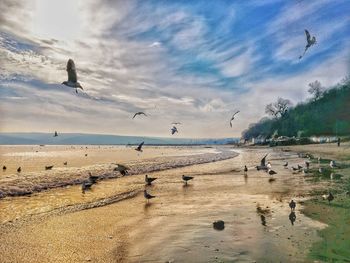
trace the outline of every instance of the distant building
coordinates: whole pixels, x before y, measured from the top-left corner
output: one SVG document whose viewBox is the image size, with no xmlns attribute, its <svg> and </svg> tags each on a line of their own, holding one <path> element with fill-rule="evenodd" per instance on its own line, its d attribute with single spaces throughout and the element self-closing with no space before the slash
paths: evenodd
<svg viewBox="0 0 350 263">
<path fill-rule="evenodd" d="M 315 143 L 328 143 L 337 142 L 338 138 L 339 137 L 333 136 L 313 136 L 309 138 L 311 139 L 310 140 Z"/>
</svg>

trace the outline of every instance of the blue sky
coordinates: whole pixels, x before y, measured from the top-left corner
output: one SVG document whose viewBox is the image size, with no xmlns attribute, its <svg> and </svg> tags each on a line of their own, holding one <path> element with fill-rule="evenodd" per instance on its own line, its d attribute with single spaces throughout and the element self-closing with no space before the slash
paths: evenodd
<svg viewBox="0 0 350 263">
<path fill-rule="evenodd" d="M 237 137 L 251 122 L 255 122 L 265 115 L 264 106 L 280 97 L 289 99 L 295 104 L 308 99 L 308 83 L 318 80 L 326 87 L 334 85 L 349 74 L 350 64 L 350 1 L 318 0 L 185 1 L 114 1 L 96 0 L 80 1 L 58 0 L 47 1 L 43 0 L 15 1 L 5 0 L 0 2 L 0 108 L 2 115 L 0 122 L 0 131 L 44 131 L 76 132 L 154 136 L 170 136 L 171 121 L 181 121 L 178 137 Z M 74 90 L 59 84 L 67 78 L 65 68 L 68 58 L 75 60 L 79 80 L 85 89 L 85 93 L 75 94 Z M 304 29 L 308 29 L 317 40 L 317 44 L 309 49 L 303 59 L 298 59 L 306 44 Z M 132 113 L 140 110 L 145 111 L 150 117 L 131 120 Z M 235 110 L 241 110 L 230 129 L 229 120 Z"/>
</svg>

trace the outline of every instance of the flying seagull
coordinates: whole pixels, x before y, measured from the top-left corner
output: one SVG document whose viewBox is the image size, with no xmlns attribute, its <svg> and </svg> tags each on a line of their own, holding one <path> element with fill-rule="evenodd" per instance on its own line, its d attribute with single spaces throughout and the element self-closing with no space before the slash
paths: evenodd
<svg viewBox="0 0 350 263">
<path fill-rule="evenodd" d="M 141 144 L 139 144 L 137 148 L 134 149 L 137 151 L 142 152 L 143 150 L 142 151 L 142 147 L 144 143 L 143 141 Z"/>
<path fill-rule="evenodd" d="M 147 201 L 147 202 L 151 199 L 157 197 L 150 194 L 145 190 L 144 191 L 144 197 Z"/>
<path fill-rule="evenodd" d="M 304 53 L 300 56 L 299 57 L 300 60 L 305 54 L 308 49 L 309 48 L 314 45 L 316 44 L 316 39 L 314 35 L 311 39 L 311 36 L 308 30 L 305 29 L 306 41 L 307 39 L 307 45 L 305 47 Z"/>
<path fill-rule="evenodd" d="M 58 135 L 58 134 L 56 130 L 53 137 L 57 137 Z"/>
<path fill-rule="evenodd" d="M 266 158 L 268 154 L 267 154 L 261 159 L 261 163 L 260 166 L 256 166 L 257 170 L 268 170 L 267 166 L 266 165 Z"/>
<path fill-rule="evenodd" d="M 241 111 L 236 111 L 232 116 L 230 120 L 230 126 L 232 129 L 232 122 L 234 119 L 236 114 L 237 114 Z"/>
<path fill-rule="evenodd" d="M 171 133 L 172 135 L 176 133 L 177 132 L 179 131 L 177 129 L 174 125 L 171 129 Z"/>
<path fill-rule="evenodd" d="M 186 186 L 188 181 L 193 179 L 193 177 L 192 176 L 188 176 L 182 175 L 182 176 L 183 181 L 184 179 Z"/>
<path fill-rule="evenodd" d="M 145 182 L 147 185 L 151 185 L 153 181 L 154 181 L 158 178 L 152 177 L 148 177 L 147 173 L 145 176 Z"/>
<path fill-rule="evenodd" d="M 83 90 L 83 88 L 77 80 L 77 76 L 75 64 L 73 60 L 71 59 L 69 59 L 67 63 L 67 67 L 66 70 L 68 74 L 68 81 L 66 81 L 62 82 L 62 84 L 72 88 L 74 88 L 76 89 L 76 93 L 78 93 L 78 88 L 79 88 Z"/>
<path fill-rule="evenodd" d="M 143 115 L 148 116 L 143 112 L 136 112 L 133 117 L 132 119 L 133 119 L 138 115 Z"/>
</svg>

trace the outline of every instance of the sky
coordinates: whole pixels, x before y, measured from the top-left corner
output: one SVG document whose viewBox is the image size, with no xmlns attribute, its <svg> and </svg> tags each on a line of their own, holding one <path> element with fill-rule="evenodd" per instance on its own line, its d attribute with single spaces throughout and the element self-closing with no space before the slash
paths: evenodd
<svg viewBox="0 0 350 263">
<path fill-rule="evenodd" d="M 307 92 L 309 83 L 318 79 L 325 88 L 338 83 L 350 73 L 350 0 L 264 0 L 228 1 L 142 0 L 138 1 L 86 0 L 77 1 L 65 0 L 0 0 L 0 132 L 68 132 L 170 137 L 171 122 L 181 122 L 174 137 L 191 138 L 206 138 L 239 137 L 244 129 L 266 115 L 264 111 L 265 105 L 281 97 L 292 100 L 294 105 L 311 97 Z M 66 64 L 69 58 L 75 61 L 79 81 L 85 89 L 76 95 L 75 90 L 60 84 L 67 79 Z M 306 43 L 304 28 L 317 38 L 317 44 L 309 49 L 301 60 L 297 58 L 303 53 Z M 232 129 L 229 124 L 231 116 L 237 109 L 241 112 L 235 116 Z M 148 116 L 132 117 L 136 111 L 144 111 Z"/>
</svg>

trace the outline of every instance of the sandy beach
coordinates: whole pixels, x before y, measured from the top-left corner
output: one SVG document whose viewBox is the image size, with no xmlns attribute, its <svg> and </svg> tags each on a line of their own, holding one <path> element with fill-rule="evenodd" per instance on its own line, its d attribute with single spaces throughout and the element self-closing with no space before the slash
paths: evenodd
<svg viewBox="0 0 350 263">
<path fill-rule="evenodd" d="M 158 178 L 152 186 L 144 186 L 144 173 L 139 171 L 132 175 L 99 181 L 91 190 L 82 195 L 80 185 L 74 184 L 39 192 L 35 192 L 28 196 L 7 197 L 0 200 L 0 262 L 315 262 L 310 256 L 313 245 L 322 241 L 320 232 L 328 228 L 325 220 L 315 220 L 307 211 L 305 205 L 315 192 L 321 192 L 338 184 L 333 180 L 319 180 L 315 184 L 315 177 L 293 172 L 283 167 L 284 162 L 288 161 L 290 166 L 304 163 L 305 159 L 298 157 L 299 148 L 258 148 L 254 149 L 226 147 L 222 148 L 186 147 L 150 147 L 139 155 L 128 149 L 102 148 L 91 149 L 88 155 L 100 157 L 85 162 L 84 149 L 78 149 L 80 161 L 72 159 L 72 171 L 81 170 L 85 177 L 86 171 L 92 170 L 97 174 L 105 174 L 111 162 L 120 161 L 131 166 L 142 165 L 155 167 L 175 160 L 179 166 L 168 169 L 160 169 L 147 174 Z M 268 158 L 277 174 L 273 182 L 269 175 L 254 168 L 267 152 Z M 9 154 L 20 156 L 31 150 L 1 148 L 3 157 L 11 159 Z M 291 211 L 288 205 L 291 199 L 297 200 L 296 221 L 291 223 Z M 43 160 L 40 164 L 28 171 L 29 177 L 42 173 L 42 166 L 48 160 Z M 213 229 L 212 223 L 217 220 L 225 220 L 225 229 L 221 231 Z M 144 200 L 142 192 L 145 188 L 156 197 L 148 203 Z M 195 177 L 186 187 L 181 180 L 182 173 Z M 1 180 L 9 180 L 20 175 L 7 172 L 1 176 Z M 244 177 L 243 168 L 245 164 L 249 167 L 248 175 Z M 66 154 L 66 150 L 54 150 Z M 192 162 L 184 164 L 184 159 Z M 11 166 L 18 165 L 14 160 Z M 312 169 L 318 164 L 311 164 Z"/>
</svg>

